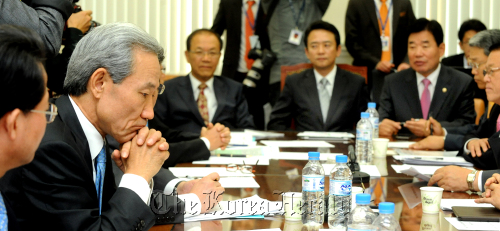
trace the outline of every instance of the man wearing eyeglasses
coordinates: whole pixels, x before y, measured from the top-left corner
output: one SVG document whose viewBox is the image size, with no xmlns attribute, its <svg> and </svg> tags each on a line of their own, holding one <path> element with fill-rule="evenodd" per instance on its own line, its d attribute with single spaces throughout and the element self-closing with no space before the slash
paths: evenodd
<svg viewBox="0 0 500 231">
<path fill-rule="evenodd" d="M 185 217 L 205 212 L 222 199 L 223 189 L 218 181 L 218 174 L 214 173 L 195 181 L 181 182 L 166 170 L 161 170 L 166 175 L 157 175 L 168 156 L 169 145 L 159 132 L 146 127 L 147 121 L 154 117 L 153 110 L 157 97 L 164 90 L 160 82 L 163 49 L 155 39 L 136 26 L 125 23 L 113 23 L 98 27 L 86 35 L 77 45 L 69 63 L 64 88 L 68 93 L 55 100 L 60 115 L 49 125 L 33 162 L 10 172 L 8 179 L 2 179 L 3 190 L 7 198 L 14 202 L 19 224 L 23 230 L 34 230 L 44 226 L 56 230 L 148 230 L 158 220 L 149 203 L 153 187 L 168 194 L 174 190 L 183 195 L 166 197 L 164 202 L 155 208 L 164 208 L 166 212 L 160 220 L 171 223 L 182 223 Z M 109 154 L 105 136 L 109 134 L 123 146 Z M 114 181 L 113 164 L 125 173 L 118 184 Z M 152 180 L 153 176 L 162 181 Z"/>
<path fill-rule="evenodd" d="M 231 79 L 220 76 L 214 76 L 219 60 L 221 54 L 222 42 L 218 34 L 207 29 L 197 29 L 188 36 L 187 43 L 187 50 L 185 54 L 187 61 L 191 66 L 191 73 L 184 77 L 180 77 L 169 80 L 165 82 L 165 93 L 158 97 L 158 102 L 155 107 L 155 117 L 169 127 L 178 130 L 199 133 L 202 128 L 212 123 L 214 124 L 219 123 L 230 129 L 237 129 L 254 128 L 253 117 L 249 114 L 246 100 L 243 94 L 243 85 Z"/>
</svg>

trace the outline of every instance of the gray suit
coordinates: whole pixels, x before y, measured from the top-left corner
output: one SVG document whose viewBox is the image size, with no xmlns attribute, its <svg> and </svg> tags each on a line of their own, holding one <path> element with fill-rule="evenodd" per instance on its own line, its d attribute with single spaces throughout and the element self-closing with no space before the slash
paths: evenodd
<svg viewBox="0 0 500 231">
<path fill-rule="evenodd" d="M 365 111 L 367 106 L 368 96 L 365 90 L 365 79 L 358 75 L 353 74 L 339 68 L 337 68 L 332 95 L 330 102 L 326 123 L 323 122 L 316 80 L 312 68 L 301 73 L 290 76 L 286 80 L 284 88 L 272 112 L 270 121 L 268 125 L 268 129 L 273 130 L 286 130 L 290 128 L 292 118 L 294 119 L 297 131 L 353 131 L 360 117 L 360 112 Z"/>
<path fill-rule="evenodd" d="M 473 97 L 473 82 L 471 78 L 465 74 L 443 65 L 442 64 L 429 110 L 429 114 L 441 123 L 443 127 L 450 127 L 461 126 L 467 124 L 474 123 L 475 115 Z M 403 71 L 389 75 L 386 78 L 380 100 L 380 109 L 379 107 L 380 120 L 387 118 L 396 121 L 406 121 L 412 118 L 423 118 L 420 102 L 416 78 L 416 72 L 412 69 L 408 69 Z M 406 128 L 404 132 L 409 132 Z"/>
</svg>

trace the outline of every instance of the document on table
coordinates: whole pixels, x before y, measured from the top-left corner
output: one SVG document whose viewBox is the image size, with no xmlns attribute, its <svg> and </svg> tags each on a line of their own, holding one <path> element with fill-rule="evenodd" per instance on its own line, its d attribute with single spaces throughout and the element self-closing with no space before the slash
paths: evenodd
<svg viewBox="0 0 500 231">
<path fill-rule="evenodd" d="M 454 217 L 445 217 L 445 218 L 452 226 L 458 230 L 463 230 L 470 231 L 474 230 L 475 231 L 495 231 L 500 230 L 500 223 L 498 222 L 477 222 L 463 221 L 459 221 L 458 218 Z"/>
<path fill-rule="evenodd" d="M 267 158 L 272 159 L 291 160 L 308 160 L 308 153 L 306 152 L 278 152 L 274 153 L 270 153 L 269 155 L 266 155 Z M 324 160 L 325 162 L 330 156 L 330 158 L 334 158 L 334 160 L 337 155 L 344 155 L 341 153 L 321 153 L 320 156 L 320 160 Z"/>
<path fill-rule="evenodd" d="M 217 172 L 221 178 L 224 177 L 252 177 L 255 175 L 252 173 L 242 173 L 242 172 L 238 170 L 234 172 L 227 171 L 225 167 L 172 167 L 168 169 L 174 174 L 172 175 L 174 175 L 180 178 L 201 178 L 206 176 L 210 174 L 210 173 Z"/>
<path fill-rule="evenodd" d="M 267 146 L 288 147 L 310 147 L 314 148 L 323 147 L 328 147 L 332 148 L 336 146 L 331 144 L 324 141 L 319 141 L 299 140 L 262 140 L 260 142 Z"/>
<path fill-rule="evenodd" d="M 436 170 L 445 166 L 429 166 L 413 165 L 409 165 L 403 164 L 405 165 L 391 165 L 394 170 L 398 173 L 404 173 L 409 175 L 414 176 L 420 179 L 428 181 L 431 178 L 428 176 L 420 176 L 423 175 L 433 175 Z M 469 169 L 474 170 L 471 168 L 466 168 Z"/>
<path fill-rule="evenodd" d="M 215 164 L 213 165 L 224 165 L 233 164 L 242 165 L 244 164 L 253 166 L 254 165 L 269 165 L 269 158 L 264 156 L 260 156 L 238 157 L 226 157 L 212 156 L 207 160 L 200 160 L 191 162 L 194 164 L 207 165 Z"/>
<path fill-rule="evenodd" d="M 393 141 L 388 143 L 388 148 L 409 148 L 410 145 L 416 142 L 408 141 Z"/>
<path fill-rule="evenodd" d="M 268 153 L 274 153 L 279 152 L 279 147 L 259 146 L 247 147 L 243 147 L 240 146 L 236 147 L 229 147 L 224 150 L 218 149 L 211 152 L 211 156 L 218 156 L 233 157 L 238 156 L 242 157 L 251 156 L 260 156 L 264 155 Z"/>
<path fill-rule="evenodd" d="M 475 204 L 474 199 L 442 199 L 441 202 L 441 209 L 443 210 L 447 210 L 451 211 L 452 210 L 452 206 L 456 206 L 475 207 L 494 207 L 493 205 L 484 203 L 476 203 Z"/>
<path fill-rule="evenodd" d="M 255 180 L 253 177 L 221 177 L 219 181 L 222 187 L 227 188 L 260 188 L 260 186 Z"/>
<path fill-rule="evenodd" d="M 304 131 L 306 132 L 301 132 L 296 135 L 299 137 L 305 139 L 317 139 L 336 140 L 346 140 L 351 138 L 355 138 L 355 137 L 352 133 L 344 132 L 326 132 L 308 131 Z"/>
<path fill-rule="evenodd" d="M 243 132 L 233 131 L 235 132 L 231 132 L 231 139 L 229 145 L 232 146 L 256 146 L 256 142 L 252 134 L 247 133 Z"/>
<path fill-rule="evenodd" d="M 281 201 L 271 201 L 261 198 L 257 195 L 254 196 L 233 201 L 224 201 L 220 202 L 215 206 L 209 212 L 195 216 L 189 217 L 184 219 L 185 222 L 199 221 L 206 220 L 210 220 L 239 217 L 243 216 L 262 215 L 266 215 L 278 213 L 283 213 L 283 205 Z"/>
<path fill-rule="evenodd" d="M 473 165 L 472 163 L 468 162 L 462 157 L 458 157 L 454 156 L 450 157 L 446 156 L 440 156 L 442 157 L 437 156 L 415 155 L 400 154 L 398 155 L 393 156 L 393 158 L 401 161 L 405 164 L 422 165 L 428 165 L 441 166 L 454 165 L 466 167 L 472 167 Z"/>
<path fill-rule="evenodd" d="M 424 157 L 456 157 L 458 153 L 458 151 L 432 151 L 414 150 L 397 148 L 393 149 L 401 156 L 405 156 Z"/>
<path fill-rule="evenodd" d="M 360 167 L 360 171 L 363 172 L 367 173 L 371 177 L 381 177 L 381 175 L 376 165 L 359 165 Z M 335 164 L 322 164 L 323 167 L 325 172 L 325 175 L 329 175 L 331 171 L 335 166 Z"/>
</svg>

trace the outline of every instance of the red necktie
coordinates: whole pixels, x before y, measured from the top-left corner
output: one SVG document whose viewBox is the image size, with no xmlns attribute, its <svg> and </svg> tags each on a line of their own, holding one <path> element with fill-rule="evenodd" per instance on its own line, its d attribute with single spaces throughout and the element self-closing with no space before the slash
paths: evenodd
<svg viewBox="0 0 500 231">
<path fill-rule="evenodd" d="M 248 54 L 251 48 L 250 38 L 253 34 L 253 30 L 252 28 L 255 24 L 254 16 L 253 14 L 252 7 L 255 3 L 255 1 L 253 0 L 249 0 L 248 2 L 247 0 L 248 7 L 246 15 L 245 30 L 245 41 L 246 45 L 245 56 L 245 60 L 247 65 L 247 69 L 250 70 L 253 64 L 254 60 L 252 59 L 248 59 Z"/>
<path fill-rule="evenodd" d="M 430 98 L 430 92 L 428 88 L 429 84 L 431 83 L 430 80 L 429 80 L 425 78 L 421 81 L 425 84 L 424 90 L 421 97 L 421 107 L 424 120 L 428 118 L 428 114 L 431 101 Z"/>
</svg>

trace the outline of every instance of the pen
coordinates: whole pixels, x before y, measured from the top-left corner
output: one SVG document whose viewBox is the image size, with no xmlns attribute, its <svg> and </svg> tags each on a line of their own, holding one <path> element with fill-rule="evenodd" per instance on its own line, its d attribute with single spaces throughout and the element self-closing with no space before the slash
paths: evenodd
<svg viewBox="0 0 500 231">
<path fill-rule="evenodd" d="M 229 154 L 219 154 L 220 157 L 241 157 L 245 158 L 248 156 L 244 155 Z"/>
</svg>

